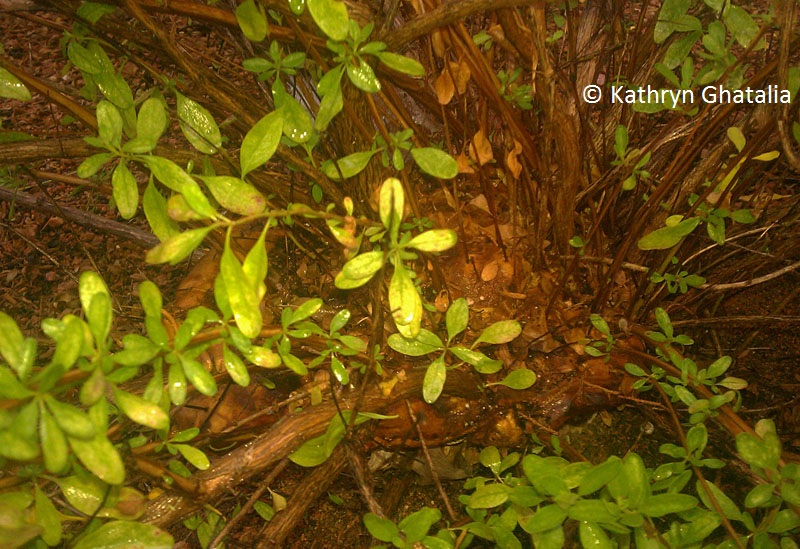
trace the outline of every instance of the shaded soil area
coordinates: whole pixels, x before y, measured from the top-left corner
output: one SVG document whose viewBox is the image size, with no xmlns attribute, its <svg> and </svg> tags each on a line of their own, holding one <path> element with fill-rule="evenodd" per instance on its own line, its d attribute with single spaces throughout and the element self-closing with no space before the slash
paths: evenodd
<svg viewBox="0 0 800 549">
<path fill-rule="evenodd" d="M 639 452 L 649 467 L 659 461 L 658 446 L 676 436 L 662 407 L 624 388 L 620 364 L 588 359 L 581 345 L 592 332 L 586 323 L 592 300 L 590 279 L 577 275 L 566 292 L 570 295 L 547 313 L 548 299 L 562 272 L 535 272 L 526 258 L 533 254 L 507 217 L 491 215 L 485 198 L 468 200 L 468 196 L 483 196 L 475 183 L 463 197 L 468 204 L 463 212 L 453 207 L 450 189 L 420 183 L 421 205 L 438 227 L 460 227 L 465 247 L 445 255 L 424 275 L 430 301 L 437 305 L 437 275 L 452 292 L 451 298 L 466 296 L 472 305 L 474 332 L 500 319 L 515 318 L 524 326 L 522 338 L 497 352 L 507 367 L 529 366 L 540 378 L 528 397 L 533 410 L 524 408 L 523 396 L 497 390 L 493 404 L 464 420 L 464 436 L 442 435 L 447 423 L 464 411 L 464 402 L 455 403 L 437 419 L 430 409 L 426 437 L 432 442 L 428 458 L 407 432 L 392 431 L 392 424 L 376 431 L 370 442 L 356 441 L 348 450 L 366 463 L 360 468 L 344 462 L 337 477 L 304 515 L 285 547 L 369 547 L 373 541 L 362 524 L 369 496 L 377 499 L 389 516 L 402 517 L 425 505 L 443 508 L 442 495 L 430 478 L 431 462 L 450 501 L 456 504 L 464 479 L 482 471 L 477 455 L 482 445 L 497 444 L 523 453 L 537 446 L 533 439 L 557 437 L 566 455 L 597 463 L 612 455 Z M 60 216 L 25 210 L 6 200 L 0 202 L 0 309 L 15 318 L 25 334 L 36 336 L 43 350 L 50 344 L 39 331 L 43 318 L 80 313 L 76 278 L 86 269 L 102 273 L 114 297 L 115 329 L 119 334 L 141 329 L 143 318 L 136 288 L 144 279 L 155 282 L 166 297 L 167 308 L 179 315 L 184 307 L 171 305 L 182 296 L 178 288 L 203 260 L 204 249 L 177 267 L 147 266 L 141 244 L 69 223 Z M 678 327 L 697 341 L 689 352 L 702 364 L 726 353 L 736 361 L 729 373 L 749 381 L 740 414 L 751 421 L 764 417 L 775 418 L 787 451 L 800 454 L 800 369 L 799 274 L 795 271 L 768 283 L 726 294 L 705 293 L 696 308 L 665 306 Z M 317 264 L 282 232 L 276 232 L 270 253 L 270 289 L 275 297 L 266 305 L 265 318 L 275 321 L 284 307 L 322 291 L 333 310 L 346 306 L 363 320 L 369 316 L 368 295 L 356 293 L 346 297 L 329 287 L 339 254 L 319 255 Z M 145 230 L 141 217 L 124 223 L 109 205 L 108 185 L 100 187 L 75 180 L 76 162 L 56 158 L 35 164 L 0 167 L 0 185 Z M 224 457 L 229 446 L 255 437 L 264 425 L 250 423 L 229 431 L 230 425 L 290 398 L 299 388 L 296 381 L 287 381 L 280 399 L 259 386 L 245 392 L 232 387 L 220 401 L 195 400 L 175 417 L 179 426 L 212 425 L 211 456 Z M 0 15 L 5 53 L 42 79 L 74 85 L 75 71 L 61 74 L 60 34 L 22 18 Z M 3 129 L 39 135 L 58 133 L 68 139 L 84 133 L 39 97 L 28 103 L 4 102 L 0 107 Z M 228 518 L 265 480 L 258 475 L 244 483 L 228 487 L 213 510 Z M 291 464 L 262 498 L 275 506 L 294 493 L 309 472 Z M 264 521 L 252 512 L 226 540 L 227 547 L 251 547 L 262 539 Z M 171 530 L 181 547 L 199 547 L 196 533 L 177 525 Z M 211 288 L 202 268 L 197 291 L 186 303 L 207 304 Z M 716 437 L 710 455 L 729 458 L 731 443 Z M 393 368 L 403 373 L 421 367 L 390 354 Z M 374 493 L 366 496 L 358 476 L 367 470 Z M 507 255 L 498 235 L 522 243 Z M 492 415 L 495 408 L 526 411 L 510 420 L 503 414 Z M 37 49 L 36 59 L 51 58 L 53 63 L 30 64 L 32 47 Z M 218 45 L 206 45 L 208 56 L 219 56 Z M 145 491 L 153 486 L 143 475 L 138 487 Z M 509 211 L 509 204 L 494 204 L 498 211 Z M 760 322 L 759 317 L 779 317 L 783 320 Z M 734 490 L 737 480 L 725 479 Z"/>
</svg>

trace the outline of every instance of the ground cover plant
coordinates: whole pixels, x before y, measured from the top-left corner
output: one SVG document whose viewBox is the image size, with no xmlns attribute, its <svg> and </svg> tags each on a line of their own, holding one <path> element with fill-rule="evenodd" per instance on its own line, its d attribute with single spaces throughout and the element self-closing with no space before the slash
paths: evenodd
<svg viewBox="0 0 800 549">
<path fill-rule="evenodd" d="M 231 2 L 123 0 L 116 2 L 6 0 L 0 4 L 5 35 L 0 40 L 0 167 L 5 291 L 0 321 L 0 545 L 11 547 L 317 546 L 474 547 L 798 547 L 800 487 L 790 404 L 759 416 L 749 404 L 765 383 L 743 365 L 758 329 L 739 337 L 736 326 L 796 326 L 799 121 L 795 97 L 800 86 L 796 2 L 743 4 L 724 1 L 611 2 L 250 0 Z M 37 244 L 45 230 L 24 230 L 21 209 L 84 227 L 55 236 L 51 247 Z M 767 312 L 732 315 L 738 293 L 767 286 L 778 296 L 759 297 Z M 605 446 L 592 421 L 620 429 L 636 413 L 642 430 Z M 144 247 L 125 254 L 94 248 L 92 234 L 115 235 Z M 59 268 L 37 281 L 31 257 L 10 258 L 23 245 Z M 34 315 L 28 285 L 52 283 L 65 279 Z M 60 263 L 54 254 L 71 245 L 74 258 Z"/>
</svg>

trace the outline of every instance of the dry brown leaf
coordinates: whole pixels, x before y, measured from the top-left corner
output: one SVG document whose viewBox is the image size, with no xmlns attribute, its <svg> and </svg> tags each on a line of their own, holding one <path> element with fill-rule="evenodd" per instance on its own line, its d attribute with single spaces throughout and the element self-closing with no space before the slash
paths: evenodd
<svg viewBox="0 0 800 549">
<path fill-rule="evenodd" d="M 469 66 L 466 61 L 462 60 L 457 63 L 451 63 L 451 69 L 455 76 L 456 84 L 456 88 L 459 94 L 464 94 L 468 83 L 471 78 L 471 71 Z"/>
<path fill-rule="evenodd" d="M 492 280 L 497 277 L 499 270 L 499 265 L 497 261 L 491 261 L 485 265 L 481 271 L 481 278 L 484 282 L 488 282 Z"/>
<path fill-rule="evenodd" d="M 491 145 L 483 130 L 479 130 L 473 137 L 470 147 L 470 157 L 482 166 L 493 160 L 493 153 Z"/>
<path fill-rule="evenodd" d="M 440 59 L 445 57 L 446 49 L 444 36 L 441 30 L 434 30 L 431 36 L 432 46 L 435 55 Z"/>
<path fill-rule="evenodd" d="M 520 142 L 514 139 L 514 148 L 506 154 L 506 166 L 516 180 L 518 179 L 522 170 L 522 166 L 517 157 L 522 153 L 522 146 Z"/>
<path fill-rule="evenodd" d="M 484 194 L 481 193 L 471 200 L 468 204 L 486 212 L 491 213 L 487 200 Z"/>
<path fill-rule="evenodd" d="M 472 166 L 469 158 L 462 152 L 456 157 L 458 168 L 458 172 L 461 174 L 474 174 L 475 172 Z"/>
<path fill-rule="evenodd" d="M 446 66 L 437 78 L 434 84 L 438 102 L 442 105 L 450 103 L 455 93 L 455 87 L 450 72 Z"/>
</svg>

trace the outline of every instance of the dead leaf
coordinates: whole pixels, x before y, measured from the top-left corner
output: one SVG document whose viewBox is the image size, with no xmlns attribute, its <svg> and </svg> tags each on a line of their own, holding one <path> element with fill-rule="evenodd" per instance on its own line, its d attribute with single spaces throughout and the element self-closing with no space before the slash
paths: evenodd
<svg viewBox="0 0 800 549">
<path fill-rule="evenodd" d="M 499 270 L 499 265 L 497 261 L 491 261 L 482 268 L 481 274 L 481 278 L 484 282 L 488 282 L 496 278 Z"/>
<path fill-rule="evenodd" d="M 470 157 L 474 160 L 481 166 L 485 165 L 494 159 L 491 144 L 482 130 L 479 130 L 473 137 L 472 142 L 469 149 Z"/>
<path fill-rule="evenodd" d="M 466 91 L 466 87 L 471 77 L 471 71 L 469 66 L 466 61 L 462 60 L 457 63 L 451 63 L 451 70 L 455 76 L 456 83 L 456 88 L 459 94 L 464 94 Z"/>
<path fill-rule="evenodd" d="M 506 166 L 516 180 L 519 176 L 522 170 L 522 166 L 518 159 L 518 157 L 522 151 L 522 146 L 520 142 L 514 139 L 514 148 L 506 154 Z"/>
<path fill-rule="evenodd" d="M 474 174 L 475 172 L 472 166 L 469 158 L 462 152 L 456 157 L 458 168 L 458 172 L 461 174 Z"/>
<path fill-rule="evenodd" d="M 445 67 L 435 81 L 434 86 L 437 95 L 437 99 L 440 104 L 443 105 L 450 103 L 455 93 L 455 86 L 452 79 L 450 71 L 447 67 Z"/>
<path fill-rule="evenodd" d="M 468 204 L 486 212 L 491 213 L 487 200 L 484 194 L 481 193 L 471 200 Z"/>
</svg>

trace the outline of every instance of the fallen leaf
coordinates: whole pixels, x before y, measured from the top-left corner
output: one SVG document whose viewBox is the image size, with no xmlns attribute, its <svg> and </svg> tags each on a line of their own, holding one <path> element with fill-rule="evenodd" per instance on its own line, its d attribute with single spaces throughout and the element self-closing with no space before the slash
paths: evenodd
<svg viewBox="0 0 800 549">
<path fill-rule="evenodd" d="M 481 166 L 485 165 L 494 159 L 492 148 L 491 144 L 482 130 L 479 130 L 473 137 L 469 152 L 470 152 L 470 157 L 474 160 Z"/>
<path fill-rule="evenodd" d="M 435 81 L 434 86 L 439 104 L 444 105 L 450 103 L 455 93 L 455 86 L 452 79 L 450 71 L 447 67 L 445 67 Z"/>
</svg>

